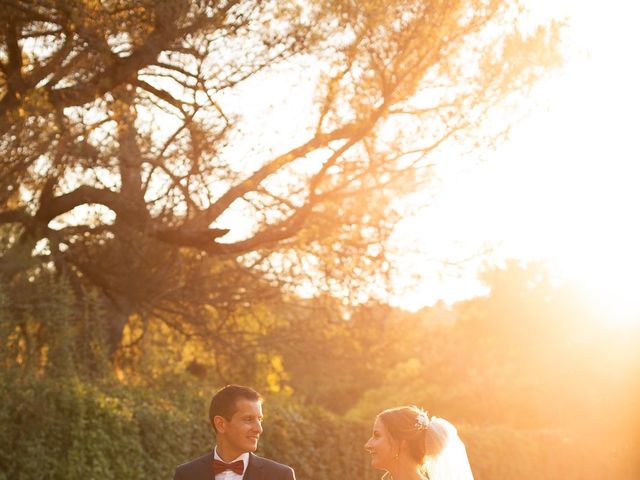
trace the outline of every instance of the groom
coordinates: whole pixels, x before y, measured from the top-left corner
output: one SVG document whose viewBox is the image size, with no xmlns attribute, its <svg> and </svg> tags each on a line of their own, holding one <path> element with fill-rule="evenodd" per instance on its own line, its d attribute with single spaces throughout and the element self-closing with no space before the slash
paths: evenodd
<svg viewBox="0 0 640 480">
<path fill-rule="evenodd" d="M 216 435 L 216 446 L 212 452 L 177 467 L 173 480 L 296 480 L 293 468 L 253 454 L 257 447 L 259 437 L 262 432 L 262 397 L 254 390 L 248 387 L 236 385 L 228 385 L 217 392 L 212 398 L 209 410 L 209 416 Z"/>
</svg>

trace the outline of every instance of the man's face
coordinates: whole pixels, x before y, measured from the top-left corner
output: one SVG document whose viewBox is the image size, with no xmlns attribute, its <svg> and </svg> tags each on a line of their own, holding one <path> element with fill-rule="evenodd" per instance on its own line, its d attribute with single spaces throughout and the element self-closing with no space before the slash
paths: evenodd
<svg viewBox="0 0 640 480">
<path fill-rule="evenodd" d="M 227 458 L 222 459 L 229 461 L 246 452 L 253 452 L 257 449 L 258 439 L 263 430 L 261 425 L 263 416 L 260 402 L 243 398 L 239 398 L 236 402 L 236 410 L 230 420 L 227 420 L 222 417 L 215 417 L 217 431 L 217 438 L 219 446 Z"/>
</svg>

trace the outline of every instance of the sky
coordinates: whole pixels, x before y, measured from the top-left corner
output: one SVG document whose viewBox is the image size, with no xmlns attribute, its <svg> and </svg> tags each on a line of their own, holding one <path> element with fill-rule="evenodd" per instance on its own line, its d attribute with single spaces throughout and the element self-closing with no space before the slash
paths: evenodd
<svg viewBox="0 0 640 480">
<path fill-rule="evenodd" d="M 421 275 L 422 281 L 397 296 L 394 303 L 411 310 L 440 301 L 450 303 L 486 292 L 475 274 L 488 262 L 499 266 L 506 258 L 543 259 L 562 277 L 580 283 L 601 300 L 640 317 L 640 251 L 640 225 L 638 218 L 640 203 L 640 149 L 638 145 L 640 101 L 640 58 L 634 48 L 640 44 L 640 34 L 635 24 L 640 15 L 640 4 L 631 0 L 606 2 L 537 0 L 531 3 L 534 15 L 568 16 L 568 23 L 564 35 L 565 65 L 538 85 L 531 95 L 530 113 L 514 126 L 509 139 L 484 156 L 484 161 L 472 158 L 440 173 L 435 193 L 432 188 L 424 194 L 431 206 L 402 222 L 393 234 L 398 274 L 394 282 L 399 291 L 408 287 L 412 277 Z"/>
</svg>

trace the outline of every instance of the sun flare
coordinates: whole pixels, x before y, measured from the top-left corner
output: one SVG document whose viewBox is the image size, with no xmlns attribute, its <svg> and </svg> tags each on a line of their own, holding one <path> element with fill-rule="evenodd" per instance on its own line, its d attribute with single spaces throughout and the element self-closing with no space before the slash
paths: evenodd
<svg viewBox="0 0 640 480">
<path fill-rule="evenodd" d="M 640 6 L 627 2 L 617 1 L 607 7 L 607 16 L 595 2 L 543 1 L 532 6 L 533 15 L 567 17 L 564 37 L 565 65 L 533 91 L 532 102 L 538 106 L 513 128 L 511 137 L 492 154 L 489 162 L 464 166 L 442 174 L 441 188 L 429 208 L 409 219 L 397 231 L 398 244 L 421 245 L 431 258 L 471 258 L 486 249 L 486 245 L 493 246 L 492 258 L 498 263 L 504 258 L 518 258 L 524 261 L 542 259 L 567 280 L 584 291 L 585 302 L 608 323 L 619 325 L 640 324 L 640 252 L 640 226 L 637 221 L 640 192 L 636 183 L 640 175 L 640 152 L 637 145 L 637 113 L 640 109 L 640 72 L 635 66 L 630 46 L 640 44 L 640 34 L 633 24 L 640 13 Z M 470 261 L 466 274 L 427 282 L 418 290 L 407 294 L 398 303 L 418 309 L 418 304 L 443 299 L 449 302 L 479 294 L 479 286 L 472 287 L 469 280 L 482 265 L 482 261 Z M 423 274 L 429 265 L 412 259 L 402 266 L 402 275 Z"/>
</svg>

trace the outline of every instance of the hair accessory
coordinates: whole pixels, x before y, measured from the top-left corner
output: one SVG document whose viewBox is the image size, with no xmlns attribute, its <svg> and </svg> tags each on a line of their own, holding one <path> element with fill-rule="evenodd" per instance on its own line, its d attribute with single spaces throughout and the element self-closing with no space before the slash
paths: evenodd
<svg viewBox="0 0 640 480">
<path fill-rule="evenodd" d="M 421 430 L 429 428 L 430 421 L 429 418 L 428 413 L 424 411 L 421 411 L 416 417 L 416 421 L 415 425 L 414 425 L 416 429 Z"/>
</svg>

